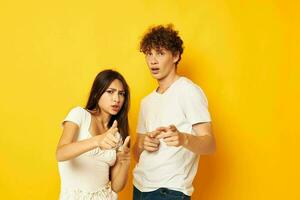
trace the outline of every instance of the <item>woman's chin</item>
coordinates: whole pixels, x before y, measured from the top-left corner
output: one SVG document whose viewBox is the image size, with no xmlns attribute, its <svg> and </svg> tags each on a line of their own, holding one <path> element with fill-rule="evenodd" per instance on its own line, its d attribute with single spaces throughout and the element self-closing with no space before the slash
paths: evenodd
<svg viewBox="0 0 300 200">
<path fill-rule="evenodd" d="M 119 111 L 115 111 L 113 110 L 109 112 L 111 113 L 109 114 L 113 115 L 117 115 Z"/>
</svg>

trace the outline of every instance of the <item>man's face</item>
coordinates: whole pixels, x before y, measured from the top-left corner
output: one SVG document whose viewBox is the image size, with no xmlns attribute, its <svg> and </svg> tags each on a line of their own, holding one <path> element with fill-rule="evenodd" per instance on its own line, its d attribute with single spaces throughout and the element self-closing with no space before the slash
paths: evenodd
<svg viewBox="0 0 300 200">
<path fill-rule="evenodd" d="M 158 80 L 161 80 L 167 77 L 171 72 L 175 72 L 176 70 L 176 63 L 179 57 L 178 55 L 173 55 L 172 52 L 163 48 L 159 48 L 161 49 L 153 49 L 145 54 L 147 64 L 153 77 Z"/>
</svg>

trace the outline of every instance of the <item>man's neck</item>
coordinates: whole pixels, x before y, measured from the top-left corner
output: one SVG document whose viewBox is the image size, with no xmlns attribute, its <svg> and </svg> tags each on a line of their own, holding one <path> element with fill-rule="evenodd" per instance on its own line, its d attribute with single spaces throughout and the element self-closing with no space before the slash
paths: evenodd
<svg viewBox="0 0 300 200">
<path fill-rule="evenodd" d="M 174 73 L 170 73 L 168 76 L 161 80 L 158 80 L 159 88 L 158 86 L 157 92 L 160 93 L 164 93 L 176 80 L 180 77 L 175 71 Z"/>
</svg>

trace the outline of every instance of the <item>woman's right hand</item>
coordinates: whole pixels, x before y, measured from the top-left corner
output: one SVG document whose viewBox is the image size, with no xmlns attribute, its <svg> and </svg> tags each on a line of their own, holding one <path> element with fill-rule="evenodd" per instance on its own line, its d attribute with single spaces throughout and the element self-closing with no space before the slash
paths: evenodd
<svg viewBox="0 0 300 200">
<path fill-rule="evenodd" d="M 117 145 L 119 143 L 119 139 L 121 138 L 117 138 L 116 133 L 117 135 L 118 130 L 117 125 L 117 121 L 115 120 L 112 125 L 104 134 L 98 135 L 94 137 L 96 140 L 98 148 L 99 147 L 103 150 L 107 150 L 114 149 Z"/>
</svg>

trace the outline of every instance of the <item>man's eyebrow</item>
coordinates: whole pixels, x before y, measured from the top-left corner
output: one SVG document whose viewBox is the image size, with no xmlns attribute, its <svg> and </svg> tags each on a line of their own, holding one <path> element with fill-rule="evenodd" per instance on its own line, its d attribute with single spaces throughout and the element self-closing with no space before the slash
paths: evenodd
<svg viewBox="0 0 300 200">
<path fill-rule="evenodd" d="M 159 46 L 161 47 L 156 47 L 155 50 L 158 51 L 165 51 L 167 49 L 165 47 Z"/>
</svg>

